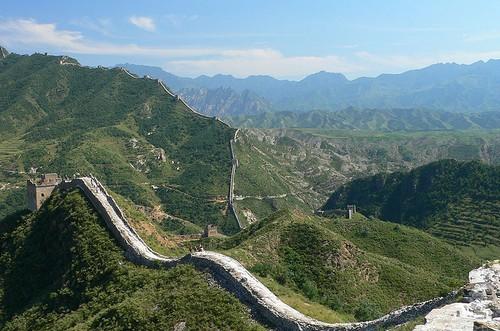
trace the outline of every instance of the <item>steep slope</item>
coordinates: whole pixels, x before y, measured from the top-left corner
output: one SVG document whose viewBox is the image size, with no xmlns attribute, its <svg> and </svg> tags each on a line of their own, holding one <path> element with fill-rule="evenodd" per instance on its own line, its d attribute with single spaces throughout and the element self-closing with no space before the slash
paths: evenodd
<svg viewBox="0 0 500 331">
<path fill-rule="evenodd" d="M 151 79 L 135 79 L 121 69 L 83 68 L 72 59 L 36 54 L 29 56 L 9 55 L 0 62 L 0 131 L 2 135 L 0 165 L 4 171 L 0 175 L 0 181 L 5 187 L 0 194 L 4 201 L 17 194 L 28 172 L 57 172 L 71 177 L 74 173 L 92 173 L 105 182 L 114 192 L 147 209 L 156 208 L 200 226 L 210 223 L 220 224 L 222 230 L 229 233 L 238 229 L 235 220 L 228 214 L 226 197 L 228 192 L 231 161 L 229 142 L 234 133 L 233 129 L 216 120 L 198 115 L 188 110 L 183 103 L 166 93 L 158 82 Z M 16 208 L 24 207 L 21 200 Z M 160 227 L 167 221 L 160 219 Z"/>
<path fill-rule="evenodd" d="M 238 136 L 235 146 L 239 165 L 236 170 L 235 183 L 235 202 L 242 221 L 253 221 L 264 218 L 280 208 L 298 208 L 306 212 L 310 212 L 320 207 L 337 188 L 353 179 L 384 172 L 409 170 L 440 159 L 449 158 L 460 160 L 479 160 L 492 165 L 500 165 L 500 135 L 498 130 L 484 131 L 479 130 L 418 132 L 387 132 L 336 130 L 294 129 L 264 130 L 257 129 L 243 129 L 238 132 Z"/>
<path fill-rule="evenodd" d="M 500 98 L 497 92 L 500 86 L 500 60 L 491 60 L 487 62 L 480 61 L 469 65 L 461 65 L 453 63 L 436 64 L 421 69 L 408 71 L 400 74 L 383 74 L 374 78 L 364 77 L 348 81 L 342 74 L 323 72 L 315 73 L 299 81 L 280 80 L 267 76 L 251 76 L 243 79 L 225 75 L 217 75 L 212 77 L 202 76 L 192 79 L 179 77 L 154 68 L 142 67 L 140 73 L 163 79 L 175 89 L 186 88 L 207 88 L 212 89 L 222 87 L 231 88 L 238 92 L 245 90 L 252 91 L 269 102 L 275 110 L 290 111 L 329 110 L 340 110 L 348 107 L 385 109 L 398 108 L 422 108 L 455 112 L 467 112 L 496 111 L 500 110 Z"/>
<path fill-rule="evenodd" d="M 480 262 L 476 259 L 468 257 L 448 244 L 418 230 L 385 222 L 368 220 L 361 218 L 354 220 L 338 219 L 334 220 L 309 216 L 297 212 L 281 211 L 224 241 L 213 244 L 239 260 L 286 302 L 314 317 L 321 317 L 330 321 L 363 320 L 375 318 L 397 307 L 443 294 L 465 281 L 469 269 Z"/>
<path fill-rule="evenodd" d="M 121 64 L 117 67 L 123 67 L 140 76 L 150 76 L 163 81 L 173 90 L 183 97 L 189 104 L 200 112 L 209 116 L 226 117 L 231 115 L 246 114 L 258 114 L 267 111 L 271 111 L 272 107 L 268 101 L 249 90 L 241 90 L 237 91 L 233 88 L 222 86 L 211 86 L 201 87 L 188 78 L 179 77 L 164 71 L 161 68 L 141 65 L 127 64 Z"/>
<path fill-rule="evenodd" d="M 27 215 L 14 214 L 0 222 L 0 235 L 2 246 L 0 257 L 0 329 L 8 330 L 171 330 L 184 324 L 186 330 L 212 329 L 263 330 L 259 325 L 252 321 L 246 309 L 237 299 L 211 284 L 204 275 L 187 266 L 180 266 L 169 270 L 141 268 L 126 261 L 120 248 L 108 232 L 103 222 L 78 190 L 63 196 L 59 194 L 53 195 L 39 212 Z"/>
<path fill-rule="evenodd" d="M 473 129 L 500 129 L 500 112 L 487 112 L 466 114 L 462 113 L 445 112 L 416 109 L 359 109 L 349 108 L 336 112 L 313 111 L 307 112 L 267 112 L 256 115 L 248 115 L 229 116 L 228 120 L 233 126 L 251 128 L 306 128 L 339 129 L 369 130 L 384 131 L 456 130 Z M 248 114 L 248 112 L 241 113 Z"/>
<path fill-rule="evenodd" d="M 405 224 L 424 229 L 453 243 L 466 246 L 472 245 L 500 247 L 500 239 L 498 235 L 500 228 L 500 168 L 496 166 L 488 166 L 477 161 L 467 162 L 460 162 L 453 160 L 443 160 L 420 167 L 408 172 L 398 172 L 390 174 L 381 174 L 352 181 L 339 189 L 333 194 L 322 208 L 326 211 L 344 208 L 346 204 L 356 204 L 359 210 L 365 214 L 394 222 Z"/>
<path fill-rule="evenodd" d="M 237 92 L 229 88 L 220 87 L 216 89 L 208 89 L 204 88 L 198 89 L 183 89 L 179 90 L 179 94 L 192 106 L 203 114 L 225 118 L 229 116 L 241 114 L 258 114 L 272 109 L 271 105 L 265 100 L 254 93 L 247 90 L 241 92 Z"/>
</svg>

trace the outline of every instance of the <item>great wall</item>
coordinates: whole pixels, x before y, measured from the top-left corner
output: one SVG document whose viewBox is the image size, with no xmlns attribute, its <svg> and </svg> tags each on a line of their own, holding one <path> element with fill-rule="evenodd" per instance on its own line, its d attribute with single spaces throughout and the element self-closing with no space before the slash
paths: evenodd
<svg viewBox="0 0 500 331">
<path fill-rule="evenodd" d="M 229 209 L 234 216 L 237 222 L 240 229 L 244 229 L 244 225 L 241 222 L 237 212 L 233 203 L 234 191 L 234 181 L 236 169 L 238 165 L 238 161 L 235 155 L 234 148 L 234 144 L 236 141 L 239 130 L 240 129 L 236 129 L 233 137 L 230 141 L 231 165 L 232 163 L 231 169 L 229 189 L 228 196 L 228 205 Z M 161 80 L 157 79 L 156 81 L 167 94 L 183 104 L 186 108 L 195 114 L 204 118 L 211 119 L 213 118 L 203 114 L 197 111 L 186 103 L 180 96 L 173 93 L 169 90 Z M 124 68 L 119 68 L 129 76 L 135 79 L 141 79 L 134 75 Z M 230 125 L 219 118 L 215 117 L 216 120 L 221 123 L 227 127 L 230 127 Z M 153 79 L 148 76 L 145 76 L 144 79 Z"/>
<path fill-rule="evenodd" d="M 255 316 L 269 324 L 276 330 L 331 331 L 366 330 L 377 330 L 404 323 L 417 317 L 427 314 L 435 309 L 455 300 L 462 288 L 452 292 L 445 296 L 403 307 L 372 321 L 349 323 L 326 323 L 309 317 L 301 313 L 284 303 L 237 261 L 225 255 L 211 251 L 193 252 L 181 258 L 170 258 L 157 253 L 147 245 L 129 223 L 125 215 L 111 195 L 109 195 L 103 185 L 95 177 L 82 177 L 71 180 L 64 180 L 57 187 L 62 190 L 80 189 L 105 221 L 107 227 L 123 248 L 128 259 L 137 264 L 155 268 L 170 268 L 180 264 L 190 264 L 200 270 L 210 273 L 220 286 L 232 293 L 241 301 L 248 306 Z M 234 150 L 234 146 L 239 130 L 238 128 L 230 142 L 231 161 L 232 163 L 228 196 L 228 207 L 235 217 L 241 230 L 244 228 L 234 206 L 234 196 L 235 174 L 238 163 Z M 183 104 L 190 111 L 205 118 L 213 118 L 198 112 L 191 107 L 179 96 L 171 92 L 161 80 L 155 80 L 167 94 Z M 63 57 L 59 64 L 80 66 L 78 63 L 67 62 Z M 134 79 L 142 79 L 122 68 L 118 68 Z M 216 120 L 229 127 L 229 125 L 218 118 Z M 153 79 L 147 76 L 143 79 Z"/>
<path fill-rule="evenodd" d="M 201 270 L 209 272 L 222 287 L 232 293 L 250 308 L 254 314 L 274 327 L 279 330 L 343 331 L 352 330 L 376 330 L 377 328 L 400 324 L 429 312 L 433 309 L 453 300 L 459 291 L 454 291 L 446 296 L 404 307 L 375 320 L 364 322 L 330 324 L 306 316 L 284 303 L 237 261 L 225 255 L 211 251 L 195 252 L 178 259 L 166 257 L 156 252 L 145 243 L 129 223 L 126 217 L 114 199 L 97 179 L 93 177 L 81 177 L 70 180 L 64 180 L 56 187 L 60 190 L 80 189 L 103 219 L 110 231 L 125 251 L 125 255 L 134 263 L 151 267 L 171 268 L 179 264 L 190 264 Z"/>
<path fill-rule="evenodd" d="M 234 181 L 237 165 L 238 167 L 238 161 L 235 155 L 234 144 L 236 141 L 239 129 L 236 129 L 233 137 L 230 141 L 231 164 L 231 169 L 228 196 L 228 207 L 230 211 L 234 216 L 240 229 L 245 228 L 239 217 L 233 202 L 234 200 Z M 200 113 L 189 105 L 179 96 L 170 91 L 162 81 L 158 79 L 155 80 L 158 84 L 167 95 L 182 103 L 185 107 L 193 113 L 204 118 L 212 119 L 214 118 Z M 149 79 L 154 80 L 154 79 L 148 76 L 144 76 L 143 78 L 136 76 L 123 67 L 117 68 L 122 71 L 130 77 L 134 79 Z M 80 66 L 79 62 L 68 62 L 69 57 L 62 56 L 59 61 L 59 65 L 71 65 Z M 215 117 L 216 120 L 225 126 L 231 128 L 229 124 L 217 117 Z M 98 67 L 101 69 L 108 69 L 103 67 Z"/>
</svg>

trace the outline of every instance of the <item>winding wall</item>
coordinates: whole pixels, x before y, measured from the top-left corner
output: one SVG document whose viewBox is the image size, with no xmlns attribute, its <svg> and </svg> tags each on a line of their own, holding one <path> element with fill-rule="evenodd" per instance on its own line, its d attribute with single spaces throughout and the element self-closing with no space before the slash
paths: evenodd
<svg viewBox="0 0 500 331">
<path fill-rule="evenodd" d="M 196 268 L 210 272 L 220 285 L 235 295 L 260 317 L 270 323 L 278 330 L 344 331 L 351 330 L 374 330 L 380 327 L 402 323 L 415 317 L 424 314 L 441 305 L 448 302 L 456 296 L 457 292 L 453 292 L 446 296 L 402 308 L 376 320 L 366 322 L 334 324 L 325 323 L 308 317 L 285 304 L 238 262 L 231 258 L 222 254 L 208 251 L 189 254 L 179 259 L 168 258 L 152 250 L 140 237 L 129 223 L 116 202 L 99 181 L 93 177 L 83 177 L 65 181 L 59 185 L 59 189 L 66 190 L 77 188 L 83 192 L 103 219 L 109 229 L 123 247 L 128 258 L 135 263 L 152 267 L 172 267 L 178 264 L 193 264 Z"/>
<path fill-rule="evenodd" d="M 234 147 L 234 143 L 236 140 L 239 129 L 237 129 L 234 134 L 234 138 L 230 140 L 230 147 L 232 167 L 231 170 L 229 187 L 228 198 L 228 206 L 230 210 L 233 214 L 237 221 L 239 228 L 242 229 L 244 227 L 240 220 L 233 203 L 234 189 L 234 183 L 235 173 L 237 165 L 237 160 L 235 156 Z M 203 114 L 199 112 L 186 103 L 179 95 L 175 94 L 168 89 L 162 80 L 156 79 L 157 82 L 160 86 L 169 96 L 174 98 L 183 104 L 187 109 L 195 114 L 204 118 L 212 119 L 212 117 Z M 134 79 L 153 79 L 148 76 L 141 78 L 133 74 L 123 67 L 118 68 L 123 71 L 130 77 Z M 230 128 L 230 125 L 219 118 L 215 117 L 216 120 L 226 126 Z M 61 60 L 60 64 L 71 64 L 65 62 Z"/>
<path fill-rule="evenodd" d="M 373 321 L 353 323 L 344 323 L 332 324 L 319 321 L 306 316 L 284 303 L 277 297 L 237 261 L 222 254 L 208 251 L 192 253 L 179 259 L 168 258 L 154 251 L 143 241 L 130 224 L 114 199 L 107 192 L 103 185 L 95 177 L 82 177 L 68 181 L 64 181 L 59 185 L 59 189 L 64 190 L 78 188 L 83 192 L 104 220 L 108 228 L 124 249 L 127 257 L 135 263 L 152 267 L 172 267 L 178 264 L 193 264 L 196 268 L 210 272 L 220 285 L 235 295 L 243 302 L 248 305 L 253 312 L 279 330 L 330 331 L 365 330 L 374 330 L 388 326 L 403 323 L 427 312 L 450 301 L 457 295 L 458 291 L 453 292 L 446 296 L 402 308 Z M 233 205 L 234 193 L 234 179 L 237 162 L 234 150 L 234 144 L 239 130 L 236 130 L 234 138 L 230 142 L 232 165 L 229 193 L 229 206 L 234 214 L 241 229 L 242 225 Z M 167 94 L 178 99 L 192 112 L 206 118 L 210 117 L 197 112 L 178 96 L 172 93 L 159 79 L 159 84 Z M 129 76 L 135 79 L 140 78 L 123 69 Z M 61 60 L 60 64 L 74 64 Z M 217 120 L 225 125 L 229 125 L 217 118 Z"/>
<path fill-rule="evenodd" d="M 237 221 L 239 228 L 243 230 L 244 226 L 240 220 L 234 205 L 234 195 L 235 177 L 236 169 L 238 166 L 238 161 L 235 154 L 235 150 L 234 145 L 237 139 L 238 134 L 240 129 L 237 129 L 234 134 L 234 138 L 230 140 L 230 146 L 232 165 L 230 179 L 229 193 L 228 195 L 229 207 Z"/>
</svg>

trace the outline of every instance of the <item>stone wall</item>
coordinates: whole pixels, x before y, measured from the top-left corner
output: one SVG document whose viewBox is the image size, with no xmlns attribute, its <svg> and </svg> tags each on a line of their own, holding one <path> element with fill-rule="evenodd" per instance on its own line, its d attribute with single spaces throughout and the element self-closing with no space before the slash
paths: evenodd
<svg viewBox="0 0 500 331">
<path fill-rule="evenodd" d="M 228 197 L 228 208 L 233 214 L 237 221 L 239 228 L 242 229 L 243 225 L 241 222 L 233 204 L 234 178 L 237 164 L 237 160 L 235 156 L 234 149 L 233 145 L 236 139 L 239 129 L 237 129 L 234 134 L 234 138 L 230 140 L 230 146 L 232 166 L 230 178 L 230 181 Z M 178 101 L 182 103 L 188 110 L 197 115 L 204 118 L 211 119 L 213 118 L 199 112 L 193 108 L 183 99 L 179 96 L 170 91 L 163 82 L 159 79 L 156 80 L 160 86 L 169 96 L 174 98 Z M 132 78 L 137 79 L 152 79 L 148 76 L 141 78 L 137 77 L 124 68 L 122 66 L 120 69 L 124 71 L 128 75 Z M 219 118 L 214 118 L 219 122 L 225 126 L 230 127 L 230 125 Z"/>
<path fill-rule="evenodd" d="M 239 228 L 242 229 L 244 228 L 236 211 L 234 204 L 234 191 L 235 181 L 236 169 L 238 165 L 238 161 L 236 157 L 235 152 L 234 143 L 235 143 L 240 129 L 237 129 L 234 134 L 234 138 L 230 140 L 230 147 L 232 164 L 230 178 L 229 193 L 228 195 L 229 207 L 237 221 Z"/>
<path fill-rule="evenodd" d="M 125 216 L 112 196 L 108 194 L 105 188 L 94 177 L 85 177 L 63 182 L 57 188 L 64 190 L 79 188 L 86 196 L 104 220 L 108 228 L 118 241 L 125 251 L 128 258 L 135 263 L 152 267 L 162 267 L 169 268 L 179 264 L 190 264 L 201 270 L 210 272 L 214 278 L 220 285 L 240 299 L 244 303 L 261 319 L 273 325 L 277 330 L 339 331 L 356 330 L 374 330 L 392 325 L 400 324 L 412 319 L 448 302 L 456 296 L 457 292 L 452 292 L 448 296 L 435 299 L 402 308 L 373 321 L 354 323 L 329 324 L 308 317 L 284 303 L 237 261 L 220 253 L 206 251 L 193 253 L 178 259 L 172 259 L 161 255 L 152 250 L 140 237 L 128 222 Z"/>
</svg>

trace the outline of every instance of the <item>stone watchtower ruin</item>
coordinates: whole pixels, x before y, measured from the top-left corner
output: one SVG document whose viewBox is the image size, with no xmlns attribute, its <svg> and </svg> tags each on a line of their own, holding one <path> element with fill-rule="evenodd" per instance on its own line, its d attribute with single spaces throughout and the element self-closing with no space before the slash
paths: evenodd
<svg viewBox="0 0 500 331">
<path fill-rule="evenodd" d="M 356 205 L 347 205 L 348 217 L 348 219 L 352 219 L 353 215 L 356 214 Z"/>
<path fill-rule="evenodd" d="M 207 224 L 204 230 L 203 237 L 214 237 L 219 235 L 218 233 L 217 226 L 212 224 Z"/>
<path fill-rule="evenodd" d="M 39 209 L 42 205 L 48 198 L 57 185 L 61 182 L 61 178 L 55 173 L 51 173 L 47 174 L 43 174 L 39 179 L 31 180 L 31 179 L 27 181 L 27 195 L 28 209 L 35 211 Z"/>
</svg>

